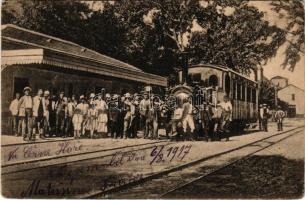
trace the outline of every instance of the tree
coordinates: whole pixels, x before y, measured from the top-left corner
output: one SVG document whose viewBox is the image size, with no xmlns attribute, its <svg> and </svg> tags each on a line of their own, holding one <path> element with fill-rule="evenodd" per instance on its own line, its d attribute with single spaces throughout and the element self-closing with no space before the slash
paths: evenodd
<svg viewBox="0 0 305 200">
<path fill-rule="evenodd" d="M 255 8 L 248 5 L 246 1 L 224 1 L 216 0 L 203 2 L 199 1 L 177 0 L 172 1 L 156 0 L 135 1 L 127 0 L 114 3 L 117 16 L 120 18 L 126 30 L 126 36 L 131 41 L 124 47 L 127 51 L 126 55 L 130 55 L 128 61 L 138 66 L 143 66 L 146 70 L 162 74 L 167 74 L 173 72 L 175 68 L 181 65 L 178 58 L 181 52 L 185 50 L 189 51 L 191 64 L 197 64 L 201 62 L 223 65 L 243 73 L 248 73 L 251 68 L 255 68 L 258 64 L 265 62 L 271 57 L 275 55 L 278 48 L 285 41 L 285 35 L 282 30 L 274 26 L 270 26 L 266 21 L 262 20 L 263 14 Z M 200 27 L 200 31 L 194 31 L 196 24 Z M 228 14 L 227 10 L 234 10 Z"/>
<path fill-rule="evenodd" d="M 74 42 L 83 46 L 114 57 L 119 57 L 122 53 L 121 48 L 121 43 L 124 38 L 123 31 L 119 23 L 116 19 L 113 12 L 106 2 L 105 6 L 107 7 L 104 12 L 94 11 L 89 8 L 88 4 L 78 1 L 69 0 L 61 1 L 47 1 L 26 0 L 22 1 L 9 1 L 3 5 L 2 22 L 4 24 L 8 23 L 15 24 L 22 27 L 36 31 Z"/>
<path fill-rule="evenodd" d="M 248 6 L 247 2 L 236 2 L 230 3 L 223 1 L 214 1 L 209 3 L 200 11 L 198 22 L 203 28 L 204 31 L 194 33 L 194 36 L 190 39 L 190 44 L 192 51 L 193 63 L 197 63 L 200 62 L 226 66 L 242 73 L 248 73 L 250 69 L 255 69 L 258 64 L 265 62 L 270 58 L 276 54 L 278 48 L 284 41 L 284 32 L 275 26 L 270 26 L 267 21 L 262 20 L 263 14 L 253 7 Z"/>
<path fill-rule="evenodd" d="M 297 63 L 300 59 L 302 53 L 303 55 L 305 51 L 304 40 L 304 24 L 305 26 L 304 19 L 305 14 L 304 11 L 304 3 L 300 0 L 296 0 L 286 1 L 280 0 L 278 1 L 272 1 L 271 4 L 273 6 L 273 10 L 279 13 L 280 18 L 287 18 L 288 22 L 287 27 L 285 31 L 286 33 L 286 37 L 288 44 L 287 49 L 286 47 L 285 57 L 284 61 L 282 65 L 285 69 L 286 66 L 291 71 L 293 71 Z"/>
</svg>

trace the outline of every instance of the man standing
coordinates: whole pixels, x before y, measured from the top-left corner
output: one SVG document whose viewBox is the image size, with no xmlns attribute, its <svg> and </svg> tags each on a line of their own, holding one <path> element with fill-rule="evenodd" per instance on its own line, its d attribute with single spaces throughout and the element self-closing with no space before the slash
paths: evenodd
<svg viewBox="0 0 305 200">
<path fill-rule="evenodd" d="M 22 135 L 24 140 L 28 139 L 29 140 L 33 140 L 32 135 L 32 123 L 33 105 L 33 100 L 31 96 L 30 97 L 31 88 L 29 87 L 25 87 L 23 91 L 24 91 L 24 96 L 21 97 L 18 105 L 19 115 L 22 125 Z"/>
<path fill-rule="evenodd" d="M 187 98 L 183 100 L 184 102 L 182 107 L 183 111 L 182 124 L 185 136 L 187 133 L 187 129 L 188 125 L 191 131 L 190 139 L 192 140 L 194 139 L 194 135 L 195 126 L 194 122 L 193 115 L 192 111 L 193 107 L 191 103 L 191 99 L 189 98 Z"/>
<path fill-rule="evenodd" d="M 47 134 L 50 136 L 49 130 L 50 131 L 49 117 L 49 112 L 51 108 L 51 106 L 49 98 L 50 93 L 47 89 L 45 92 L 44 90 L 44 97 L 42 98 L 43 112 L 43 137 L 46 137 L 46 133 Z"/>
<path fill-rule="evenodd" d="M 150 111 L 151 103 L 151 102 L 147 93 L 146 91 L 143 95 L 144 97 L 141 101 L 139 105 L 139 109 L 141 120 L 141 121 L 144 125 L 144 138 L 147 138 L 149 135 L 150 128 L 151 128 L 149 116 L 148 116 Z"/>
<path fill-rule="evenodd" d="M 65 111 L 65 106 L 66 102 L 64 100 L 64 92 L 60 92 L 59 98 L 56 103 L 56 136 L 64 136 L 64 129 Z"/>
<path fill-rule="evenodd" d="M 43 138 L 42 134 L 43 120 L 43 107 L 42 100 L 43 90 L 41 89 L 39 89 L 36 96 L 33 99 L 33 125 L 34 123 L 33 132 L 33 136 L 35 140 L 36 134 L 37 133 L 39 134 L 40 138 Z"/>
<path fill-rule="evenodd" d="M 277 122 L 278 130 L 279 131 L 283 131 L 283 120 L 285 116 L 285 112 L 282 110 L 280 106 L 278 106 L 278 108 L 275 114 L 275 118 Z"/>
<path fill-rule="evenodd" d="M 127 139 L 127 137 L 130 137 L 130 134 L 129 134 L 131 130 L 130 130 L 132 122 L 134 118 L 135 111 L 135 107 L 132 102 L 131 95 L 128 93 L 125 94 L 126 99 L 124 103 L 125 108 L 126 112 L 124 119 L 124 128 L 123 135 L 124 133 L 124 138 Z"/>
<path fill-rule="evenodd" d="M 18 93 L 15 94 L 15 98 L 11 103 L 9 109 L 11 113 L 12 117 L 12 130 L 13 134 L 17 135 L 15 136 L 20 136 L 19 120 L 18 115 L 18 107 L 20 96 L 20 94 Z"/>
<path fill-rule="evenodd" d="M 263 106 L 264 105 L 260 104 L 259 109 L 259 118 L 258 116 L 259 122 L 259 130 L 262 131 L 263 129 Z"/>
<path fill-rule="evenodd" d="M 266 104 L 263 104 L 263 107 L 260 111 L 260 116 L 262 119 L 262 127 L 263 131 L 268 132 L 268 119 L 269 111 Z"/>
<path fill-rule="evenodd" d="M 222 126 L 223 130 L 226 135 L 226 141 L 229 141 L 229 129 L 230 123 L 232 120 L 232 105 L 227 96 L 224 96 L 223 98 L 223 102 L 220 103 L 220 105 L 222 109 Z"/>
</svg>

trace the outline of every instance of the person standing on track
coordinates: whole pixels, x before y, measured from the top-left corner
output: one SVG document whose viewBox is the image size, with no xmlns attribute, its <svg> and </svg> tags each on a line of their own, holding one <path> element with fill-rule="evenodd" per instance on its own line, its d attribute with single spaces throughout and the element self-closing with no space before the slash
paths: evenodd
<svg viewBox="0 0 305 200">
<path fill-rule="evenodd" d="M 285 113 L 281 108 L 279 105 L 275 114 L 275 118 L 277 122 L 278 130 L 279 131 L 283 131 L 283 120 L 286 114 Z"/>
</svg>

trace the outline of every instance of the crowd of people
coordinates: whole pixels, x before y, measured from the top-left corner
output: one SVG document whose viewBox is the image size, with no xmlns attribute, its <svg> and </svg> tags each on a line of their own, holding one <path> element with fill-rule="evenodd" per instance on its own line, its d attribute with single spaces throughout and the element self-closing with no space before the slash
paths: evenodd
<svg viewBox="0 0 305 200">
<path fill-rule="evenodd" d="M 139 138 L 138 132 L 143 132 L 143 138 L 159 139 L 158 131 L 161 127 L 165 129 L 167 138 L 181 138 L 189 140 L 196 140 L 200 135 L 206 140 L 219 140 L 223 138 L 229 139 L 230 122 L 232 121 L 232 105 L 228 97 L 224 96 L 223 101 L 213 105 L 208 102 L 204 102 L 199 105 L 194 106 L 191 98 L 185 98 L 180 101 L 175 101 L 174 107 L 170 102 L 160 98 L 146 91 L 133 94 L 127 93 L 123 95 L 105 93 L 104 89 L 98 94 L 91 93 L 88 97 L 82 95 L 77 98 L 74 94 L 70 97 L 66 97 L 64 92 L 60 92 L 58 96 L 54 95 L 51 96 L 49 90 L 38 89 L 36 96 L 31 95 L 32 91 L 30 87 L 25 87 L 23 97 L 17 92 L 15 98 L 11 103 L 10 108 L 12 116 L 12 127 L 13 133 L 17 136 L 22 136 L 24 140 L 34 141 L 38 136 L 41 138 L 57 136 L 58 137 L 91 138 L 100 138 L 104 137 L 121 138 Z M 269 111 L 266 105 L 261 105 L 259 112 L 259 120 L 260 130 L 268 131 L 267 128 L 268 116 Z M 276 117 L 278 122 L 278 130 L 282 130 L 282 123 L 285 113 L 279 108 L 276 113 Z"/>
</svg>

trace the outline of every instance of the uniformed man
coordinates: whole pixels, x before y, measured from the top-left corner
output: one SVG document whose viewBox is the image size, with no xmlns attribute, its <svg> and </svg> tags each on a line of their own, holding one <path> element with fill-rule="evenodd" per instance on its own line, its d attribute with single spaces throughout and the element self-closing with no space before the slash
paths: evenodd
<svg viewBox="0 0 305 200">
<path fill-rule="evenodd" d="M 20 119 L 22 123 L 22 135 L 24 140 L 28 139 L 29 140 L 33 140 L 32 131 L 32 126 L 33 104 L 33 100 L 31 96 L 30 97 L 31 88 L 29 87 L 25 87 L 23 91 L 24 91 L 24 96 L 21 97 L 18 105 L 19 115 Z"/>
<path fill-rule="evenodd" d="M 283 131 L 283 120 L 286 114 L 285 113 L 281 108 L 279 105 L 275 114 L 275 118 L 277 122 L 278 130 L 279 131 Z"/>
<path fill-rule="evenodd" d="M 9 109 L 11 113 L 12 117 L 12 130 L 13 134 L 17 135 L 15 136 L 20 136 L 21 132 L 19 126 L 18 108 L 18 106 L 20 98 L 20 94 L 18 93 L 15 94 L 15 98 L 11 103 Z"/>
</svg>

